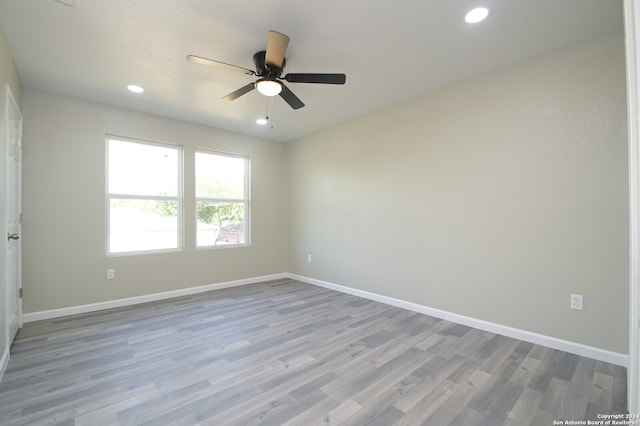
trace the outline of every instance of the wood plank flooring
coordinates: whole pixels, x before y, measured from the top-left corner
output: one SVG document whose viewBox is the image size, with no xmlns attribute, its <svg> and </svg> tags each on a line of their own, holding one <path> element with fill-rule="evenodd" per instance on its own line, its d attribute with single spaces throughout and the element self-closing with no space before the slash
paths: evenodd
<svg viewBox="0 0 640 426">
<path fill-rule="evenodd" d="M 266 425 L 552 425 L 554 420 L 596 420 L 598 414 L 626 413 L 626 369 L 617 366 L 463 326 L 413 312 L 291 280 L 281 280 L 106 311 L 25 324 L 13 345 L 10 362 L 0 385 L 0 424 L 7 425 Z"/>
</svg>

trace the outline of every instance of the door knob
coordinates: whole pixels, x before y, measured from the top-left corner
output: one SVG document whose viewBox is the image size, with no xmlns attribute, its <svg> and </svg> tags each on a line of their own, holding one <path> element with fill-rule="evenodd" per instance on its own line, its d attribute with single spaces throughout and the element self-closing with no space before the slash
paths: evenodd
<svg viewBox="0 0 640 426">
<path fill-rule="evenodd" d="M 8 240 L 18 240 L 20 239 L 20 235 L 15 233 L 14 234 L 10 234 L 10 232 L 7 236 Z"/>
</svg>

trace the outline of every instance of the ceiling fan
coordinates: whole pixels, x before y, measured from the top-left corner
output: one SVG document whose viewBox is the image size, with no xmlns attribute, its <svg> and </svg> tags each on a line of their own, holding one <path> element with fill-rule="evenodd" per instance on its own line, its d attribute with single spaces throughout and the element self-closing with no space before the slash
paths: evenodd
<svg viewBox="0 0 640 426">
<path fill-rule="evenodd" d="M 228 101 L 234 100 L 255 89 L 266 96 L 273 96 L 280 95 L 294 110 L 306 106 L 282 81 L 293 83 L 345 84 L 346 74 L 306 73 L 290 73 L 282 76 L 286 63 L 285 54 L 290 38 L 285 35 L 275 31 L 269 31 L 266 51 L 259 51 L 252 56 L 256 71 L 246 68 L 189 54 L 185 59 L 197 63 L 212 66 L 259 77 L 256 81 L 248 84 L 226 95 L 222 99 Z"/>
</svg>

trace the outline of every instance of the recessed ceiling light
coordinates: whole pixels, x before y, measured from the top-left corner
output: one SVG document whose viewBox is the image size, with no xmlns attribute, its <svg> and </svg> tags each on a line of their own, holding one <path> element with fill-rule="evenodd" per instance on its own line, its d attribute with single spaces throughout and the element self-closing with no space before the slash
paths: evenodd
<svg viewBox="0 0 640 426">
<path fill-rule="evenodd" d="M 74 7 L 72 8 L 77 8 L 78 4 L 78 0 L 54 0 L 56 1 L 67 6 Z"/>
<path fill-rule="evenodd" d="M 141 86 L 132 84 L 131 84 L 127 86 L 128 90 L 134 93 L 143 93 L 144 91 L 144 90 Z"/>
<path fill-rule="evenodd" d="M 467 13 L 465 17 L 465 21 L 468 23 L 477 23 L 482 21 L 488 16 L 489 12 L 488 8 L 483 7 L 479 7 L 474 9 Z"/>
<path fill-rule="evenodd" d="M 268 121 L 268 119 L 266 118 L 260 118 L 256 120 L 256 123 L 260 125 L 266 125 Z"/>
</svg>

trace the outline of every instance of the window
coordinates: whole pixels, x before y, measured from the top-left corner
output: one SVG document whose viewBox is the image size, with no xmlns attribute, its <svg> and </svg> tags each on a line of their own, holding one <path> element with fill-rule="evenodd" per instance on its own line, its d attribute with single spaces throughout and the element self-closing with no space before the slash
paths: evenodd
<svg viewBox="0 0 640 426">
<path fill-rule="evenodd" d="M 249 231 L 248 220 L 249 206 L 248 169 L 249 160 L 245 157 L 199 151 L 195 155 L 197 238 L 197 247 L 249 245 Z"/>
<path fill-rule="evenodd" d="M 115 137 L 107 137 L 107 254 L 129 253 L 181 249 L 182 243 L 181 229 L 182 205 L 181 162 L 182 153 L 180 147 L 172 145 L 139 141 Z"/>
</svg>

